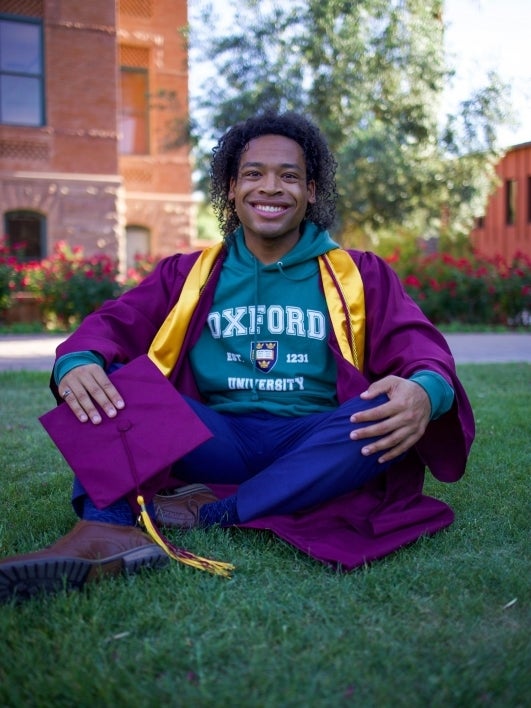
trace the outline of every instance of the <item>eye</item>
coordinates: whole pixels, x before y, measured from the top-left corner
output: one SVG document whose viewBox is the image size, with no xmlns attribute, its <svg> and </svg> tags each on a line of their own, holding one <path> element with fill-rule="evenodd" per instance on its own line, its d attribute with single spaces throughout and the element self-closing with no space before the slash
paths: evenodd
<svg viewBox="0 0 531 708">
<path fill-rule="evenodd" d="M 289 181 L 297 181 L 299 178 L 298 174 L 289 172 L 282 175 L 284 180 Z"/>
</svg>

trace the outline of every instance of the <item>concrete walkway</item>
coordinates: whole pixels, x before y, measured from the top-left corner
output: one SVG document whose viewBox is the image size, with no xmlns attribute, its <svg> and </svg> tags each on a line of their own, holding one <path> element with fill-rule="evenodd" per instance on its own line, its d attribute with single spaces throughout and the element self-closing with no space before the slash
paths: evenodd
<svg viewBox="0 0 531 708">
<path fill-rule="evenodd" d="M 496 363 L 531 362 L 531 334 L 523 333 L 487 333 L 483 334 L 446 334 L 445 337 L 457 363 Z"/>
<path fill-rule="evenodd" d="M 531 334 L 523 333 L 491 333 L 486 334 L 451 334 L 445 335 L 457 363 L 492 363 L 531 362 Z M 55 349 L 63 341 L 64 336 L 40 334 L 38 335 L 0 335 L 0 370 L 22 370 L 51 371 L 55 356 Z"/>
<path fill-rule="evenodd" d="M 0 371 L 18 370 L 51 371 L 55 357 L 55 349 L 65 338 L 64 336 L 41 334 L 35 335 L 0 335 Z"/>
</svg>

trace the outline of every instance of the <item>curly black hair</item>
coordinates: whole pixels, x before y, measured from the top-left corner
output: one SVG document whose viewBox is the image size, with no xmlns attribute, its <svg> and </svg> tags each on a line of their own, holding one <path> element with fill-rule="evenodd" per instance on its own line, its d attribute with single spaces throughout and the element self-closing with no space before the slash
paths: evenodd
<svg viewBox="0 0 531 708">
<path fill-rule="evenodd" d="M 280 135 L 296 141 L 301 147 L 305 158 L 308 182 L 314 181 L 316 188 L 316 202 L 308 205 L 305 218 L 314 222 L 322 229 L 329 229 L 334 222 L 337 196 L 335 177 L 337 163 L 318 127 L 306 117 L 291 111 L 280 114 L 269 111 L 232 126 L 221 138 L 213 151 L 210 174 L 211 180 L 211 200 L 222 234 L 226 239 L 241 223 L 236 213 L 234 203 L 228 196 L 231 179 L 237 178 L 241 154 L 251 140 L 266 135 Z"/>
</svg>

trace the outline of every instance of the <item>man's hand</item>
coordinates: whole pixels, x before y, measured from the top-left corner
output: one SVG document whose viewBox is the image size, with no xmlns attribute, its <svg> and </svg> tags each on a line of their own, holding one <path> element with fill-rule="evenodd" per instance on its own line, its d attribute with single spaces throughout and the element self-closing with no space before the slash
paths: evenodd
<svg viewBox="0 0 531 708">
<path fill-rule="evenodd" d="M 377 436 L 378 440 L 369 444 L 362 449 L 362 454 L 369 455 L 386 451 L 379 459 L 379 462 L 387 462 L 397 457 L 408 450 L 422 437 L 430 420 L 431 408 L 429 397 L 422 387 L 416 383 L 396 376 L 389 376 L 374 383 L 361 395 L 361 399 L 370 400 L 381 394 L 387 394 L 389 401 L 372 409 L 354 414 L 349 421 L 353 423 L 375 423 L 351 432 L 350 436 L 354 441 Z"/>
<path fill-rule="evenodd" d="M 125 407 L 123 399 L 108 377 L 104 370 L 97 364 L 87 364 L 75 368 L 68 372 L 61 380 L 59 386 L 59 393 L 80 421 L 85 423 L 89 420 L 94 424 L 101 424 L 101 416 L 93 402 L 97 402 L 109 418 L 116 416 L 117 411 Z"/>
</svg>

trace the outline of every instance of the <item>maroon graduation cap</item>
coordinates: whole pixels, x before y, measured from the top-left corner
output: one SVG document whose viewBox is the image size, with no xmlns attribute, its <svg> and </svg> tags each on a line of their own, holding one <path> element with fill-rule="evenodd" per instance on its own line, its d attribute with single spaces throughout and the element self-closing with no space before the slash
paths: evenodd
<svg viewBox="0 0 531 708">
<path fill-rule="evenodd" d="M 39 420 L 97 507 L 104 508 L 118 499 L 136 494 L 141 510 L 141 519 L 148 532 L 172 557 L 185 562 L 207 570 L 218 572 L 203 566 L 217 562 L 195 556 L 182 549 L 176 549 L 160 533 L 146 511 L 142 494 L 143 485 L 148 484 L 173 463 L 210 438 L 212 434 L 189 405 L 146 354 L 123 366 L 109 376 L 125 401 L 125 407 L 111 419 L 100 409 L 102 423 L 95 425 L 89 422 L 81 423 L 66 404 L 62 404 L 41 416 Z M 198 566 L 195 562 L 196 558 L 203 562 Z"/>
</svg>

